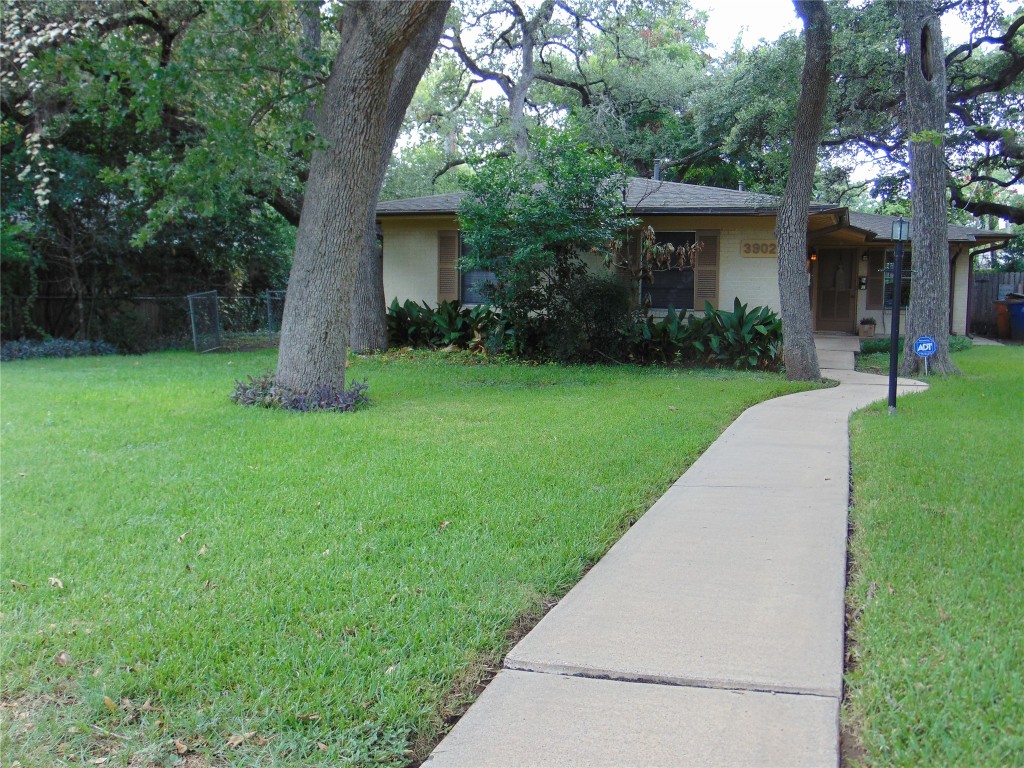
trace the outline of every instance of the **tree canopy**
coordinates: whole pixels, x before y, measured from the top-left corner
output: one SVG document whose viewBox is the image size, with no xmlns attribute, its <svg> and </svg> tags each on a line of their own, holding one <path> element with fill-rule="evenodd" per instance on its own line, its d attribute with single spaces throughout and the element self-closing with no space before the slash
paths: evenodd
<svg viewBox="0 0 1024 768">
<path fill-rule="evenodd" d="M 338 23 L 346 4 L 216 0 L 4 0 L 0 45 L 2 279 L 4 295 L 177 292 L 209 287 L 231 293 L 284 284 L 312 156 L 319 143 L 311 120 L 339 45 Z M 788 172 L 803 42 L 796 33 L 714 58 L 704 30 L 706 16 L 683 0 L 459 0 L 410 109 L 383 185 L 383 197 L 433 194 L 466 186 L 475 161 L 492 154 L 522 154 L 532 133 L 572 128 L 582 140 L 615 156 L 634 174 L 684 181 L 782 194 Z M 1021 72 L 1024 67 L 1024 14 L 1019 3 L 952 0 L 938 9 L 971 25 L 970 38 L 946 45 L 947 117 L 944 133 L 947 199 L 958 223 L 980 216 L 1024 224 Z M 907 210 L 909 190 L 908 140 L 901 113 L 905 101 L 899 23 L 891 0 L 829 3 L 834 24 L 832 77 L 813 196 L 867 210 Z"/>
</svg>

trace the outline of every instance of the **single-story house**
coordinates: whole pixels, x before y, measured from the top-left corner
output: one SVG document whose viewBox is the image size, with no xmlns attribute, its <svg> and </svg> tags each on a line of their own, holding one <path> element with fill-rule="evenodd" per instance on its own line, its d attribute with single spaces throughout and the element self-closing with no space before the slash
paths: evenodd
<svg viewBox="0 0 1024 768">
<path fill-rule="evenodd" d="M 702 242 L 693 270 L 659 272 L 649 289 L 651 309 L 702 310 L 706 301 L 719 308 L 732 308 L 734 296 L 750 306 L 766 305 L 779 310 L 775 229 L 779 198 L 752 192 L 636 178 L 629 183 L 625 202 L 634 215 L 654 229 L 657 242 L 679 244 Z M 860 213 L 832 204 L 812 203 L 808 224 L 808 279 L 815 331 L 856 333 L 860 317 L 874 317 L 883 329 L 891 322 L 892 304 L 893 217 Z M 383 278 L 386 299 L 411 300 L 435 304 L 446 299 L 478 304 L 481 274 L 460 273 L 457 262 L 462 249 L 457 212 L 464 192 L 381 202 L 376 210 L 383 241 Z M 950 330 L 956 334 L 968 333 L 971 252 L 1008 239 L 1008 233 L 949 225 L 951 292 Z M 906 244 L 902 292 L 904 308 L 913 295 L 913 244 Z"/>
</svg>

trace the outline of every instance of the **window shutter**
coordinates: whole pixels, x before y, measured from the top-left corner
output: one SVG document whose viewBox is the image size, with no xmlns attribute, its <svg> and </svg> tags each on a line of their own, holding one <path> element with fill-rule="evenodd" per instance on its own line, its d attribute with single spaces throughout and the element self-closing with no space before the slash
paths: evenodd
<svg viewBox="0 0 1024 768">
<path fill-rule="evenodd" d="M 455 301 L 459 299 L 459 274 L 458 270 L 459 248 L 459 232 L 455 230 L 439 231 L 438 250 L 438 301 Z"/>
<path fill-rule="evenodd" d="M 705 301 L 710 302 L 713 308 L 718 308 L 719 266 L 719 238 L 717 234 L 706 234 L 698 233 L 698 240 L 703 244 L 703 248 L 697 257 L 695 272 L 694 308 L 699 311 L 703 311 Z"/>
</svg>

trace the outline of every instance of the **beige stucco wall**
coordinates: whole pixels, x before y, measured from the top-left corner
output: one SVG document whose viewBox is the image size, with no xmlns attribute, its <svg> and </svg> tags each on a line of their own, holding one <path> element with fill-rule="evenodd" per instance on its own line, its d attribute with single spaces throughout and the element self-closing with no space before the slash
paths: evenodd
<svg viewBox="0 0 1024 768">
<path fill-rule="evenodd" d="M 400 303 L 408 299 L 435 304 L 438 296 L 438 231 L 458 229 L 456 217 L 433 217 L 411 218 L 380 218 L 383 240 L 383 278 L 385 299 L 388 304 L 397 297 Z"/>
</svg>

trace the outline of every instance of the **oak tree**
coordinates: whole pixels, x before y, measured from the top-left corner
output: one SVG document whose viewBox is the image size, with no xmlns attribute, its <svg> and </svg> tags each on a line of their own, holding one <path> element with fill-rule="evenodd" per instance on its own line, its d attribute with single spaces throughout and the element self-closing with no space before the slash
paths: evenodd
<svg viewBox="0 0 1024 768">
<path fill-rule="evenodd" d="M 794 4 L 805 25 L 805 57 L 797 109 L 789 176 L 777 219 L 776 234 L 779 244 L 778 273 L 781 311 L 785 336 L 784 357 L 787 377 L 792 380 L 815 380 L 821 377 L 814 343 L 806 266 L 808 214 L 820 136 L 828 89 L 832 31 L 827 5 L 820 0 L 795 0 Z"/>
<path fill-rule="evenodd" d="M 936 341 L 937 349 L 930 361 L 931 371 L 944 374 L 959 372 L 949 355 L 949 294 L 950 266 L 947 217 L 945 156 L 943 151 L 946 110 L 946 66 L 939 18 L 930 3 L 913 0 L 900 0 L 898 7 L 906 50 L 906 130 L 909 140 L 911 184 L 911 239 L 913 254 L 912 298 L 908 311 L 905 348 L 900 368 L 902 374 L 915 374 L 924 362 L 913 351 L 914 339 L 927 334 Z"/>
<path fill-rule="evenodd" d="M 320 145 L 312 154 L 285 305 L 275 383 L 280 387 L 300 393 L 325 388 L 343 390 L 355 276 L 365 245 L 368 225 L 382 178 L 382 149 L 385 145 L 389 99 L 400 58 L 442 4 L 421 0 L 403 0 L 389 3 L 351 2 L 345 5 L 339 22 L 341 39 L 315 122 Z"/>
</svg>

